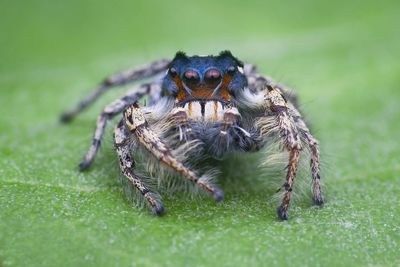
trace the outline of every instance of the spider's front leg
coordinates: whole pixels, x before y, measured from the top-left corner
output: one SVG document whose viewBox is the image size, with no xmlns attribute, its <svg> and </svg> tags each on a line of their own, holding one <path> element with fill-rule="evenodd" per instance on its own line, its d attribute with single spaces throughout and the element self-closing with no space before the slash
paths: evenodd
<svg viewBox="0 0 400 267">
<path fill-rule="evenodd" d="M 124 175 L 140 192 L 146 200 L 151 207 L 153 214 L 158 215 L 162 215 L 164 212 L 164 208 L 162 204 L 157 195 L 150 191 L 148 187 L 140 178 L 134 171 L 134 160 L 131 155 L 130 147 L 129 132 L 124 123 L 122 119 L 115 129 L 114 134 L 115 145 L 117 153 L 119 160 L 121 170 Z"/>
<path fill-rule="evenodd" d="M 124 117 L 125 123 L 130 131 L 135 137 L 139 143 L 141 145 L 162 163 L 190 181 L 206 192 L 213 196 L 216 201 L 221 201 L 223 198 L 223 192 L 215 185 L 211 181 L 208 176 L 200 176 L 194 171 L 189 168 L 183 163 L 178 160 L 172 153 L 170 148 L 165 144 L 155 132 L 150 129 L 148 123 L 138 105 L 135 103 L 127 108 L 124 113 Z"/>
<path fill-rule="evenodd" d="M 311 155 L 310 165 L 311 169 L 312 179 L 312 187 L 313 201 L 315 205 L 321 206 L 324 202 L 321 190 L 320 173 L 320 152 L 319 145 L 317 140 L 311 133 L 309 129 L 304 121 L 301 116 L 299 111 L 293 106 L 290 107 L 296 125 L 300 131 L 303 138 L 307 144 Z"/>
<path fill-rule="evenodd" d="M 280 92 L 280 91 L 267 84 L 267 90 L 265 94 L 265 103 L 267 110 L 267 116 L 259 121 L 261 132 L 267 134 L 272 130 L 276 130 L 278 133 L 283 145 L 289 152 L 289 159 L 287 168 L 286 181 L 283 187 L 285 191 L 282 200 L 281 204 L 278 208 L 277 212 L 280 219 L 284 220 L 288 220 L 288 211 L 290 203 L 294 181 L 296 175 L 298 164 L 300 151 L 302 149 L 300 137 L 300 133 L 293 118 L 289 112 L 287 103 Z M 268 118 L 268 116 L 273 116 L 273 121 L 271 122 Z"/>
<path fill-rule="evenodd" d="M 259 73 L 254 65 L 246 64 L 244 70 L 247 76 L 250 90 L 257 92 L 267 92 L 269 87 L 273 87 L 280 92 L 282 97 L 287 100 L 288 108 L 296 126 L 304 142 L 307 146 L 310 152 L 311 156 L 310 164 L 312 176 L 312 187 L 313 201 L 315 205 L 322 205 L 324 201 L 321 191 L 320 174 L 320 151 L 317 139 L 313 136 L 298 110 L 298 97 L 294 90 L 282 84 L 278 83 L 269 77 L 264 76 Z"/>
</svg>

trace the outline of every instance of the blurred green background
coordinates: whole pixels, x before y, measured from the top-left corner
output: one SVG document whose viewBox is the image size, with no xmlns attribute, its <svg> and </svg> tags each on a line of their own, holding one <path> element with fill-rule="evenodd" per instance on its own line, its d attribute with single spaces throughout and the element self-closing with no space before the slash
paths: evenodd
<svg viewBox="0 0 400 267">
<path fill-rule="evenodd" d="M 399 182 L 400 84 L 400 5 L 398 1 L 225 1 L 52 1 L 13 1 L 1 0 L 0 8 L 0 266 L 309 266 L 399 266 L 400 232 Z M 106 103 L 122 93 L 116 89 L 67 127 L 57 122 L 60 112 L 74 104 L 109 73 L 164 57 L 172 57 L 178 49 L 191 54 L 214 54 L 229 48 L 240 59 L 258 64 L 261 71 L 295 88 L 300 96 L 303 111 L 312 123 L 315 135 L 321 140 L 326 199 L 324 209 L 312 208 L 309 194 L 292 207 L 290 221 L 278 222 L 275 212 L 276 203 L 270 200 L 270 193 L 277 188 L 265 187 L 260 180 L 269 180 L 268 176 L 250 171 L 257 166 L 253 161 L 224 167 L 229 173 L 238 176 L 241 168 L 246 177 L 233 183 L 222 182 L 227 199 L 218 205 L 207 199 L 201 201 L 180 196 L 166 197 L 165 202 L 168 212 L 164 218 L 153 218 L 147 210 L 134 209 L 124 197 L 112 145 L 112 126 L 108 129 L 105 141 L 97 161 L 89 172 L 79 173 L 75 167 L 90 143 L 96 115 Z"/>
</svg>

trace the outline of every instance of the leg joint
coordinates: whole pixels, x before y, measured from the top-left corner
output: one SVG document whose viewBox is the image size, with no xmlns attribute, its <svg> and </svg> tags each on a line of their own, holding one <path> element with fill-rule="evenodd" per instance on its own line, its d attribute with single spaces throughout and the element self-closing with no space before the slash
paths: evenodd
<svg viewBox="0 0 400 267">
<path fill-rule="evenodd" d="M 290 192 L 292 191 L 292 187 L 288 184 L 290 183 L 285 182 L 287 183 L 284 183 L 283 188 L 284 186 L 285 191 Z"/>
</svg>

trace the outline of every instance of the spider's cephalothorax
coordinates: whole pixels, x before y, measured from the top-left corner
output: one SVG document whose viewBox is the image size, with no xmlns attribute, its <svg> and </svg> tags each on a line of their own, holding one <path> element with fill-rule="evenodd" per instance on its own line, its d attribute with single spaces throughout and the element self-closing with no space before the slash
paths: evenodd
<svg viewBox="0 0 400 267">
<path fill-rule="evenodd" d="M 241 90 L 247 86 L 247 79 L 243 72 L 243 63 L 236 59 L 228 52 L 223 52 L 218 56 L 198 56 L 188 57 L 182 53 L 178 53 L 169 65 L 168 74 L 164 77 L 162 86 L 166 93 L 174 96 L 180 105 L 184 105 L 189 102 L 194 101 L 217 101 L 225 104 L 230 102 L 231 98 L 237 91 Z"/>
<path fill-rule="evenodd" d="M 282 145 L 289 153 L 286 180 L 282 187 L 284 191 L 282 202 L 278 209 L 278 217 L 286 221 L 301 149 L 309 149 L 311 158 L 312 189 L 314 204 L 322 206 L 323 202 L 320 185 L 319 148 L 317 140 L 312 136 L 297 108 L 297 99 L 289 89 L 258 73 L 253 65 L 243 63 L 226 50 L 217 56 L 187 56 L 179 51 L 173 60 L 161 60 L 142 67 L 129 70 L 110 76 L 90 95 L 81 102 L 73 109 L 63 114 L 61 119 L 65 122 L 69 121 L 111 87 L 146 78 L 155 77 L 154 81 L 142 85 L 104 108 L 98 119 L 93 142 L 80 165 L 81 170 L 87 169 L 93 161 L 99 147 L 107 121 L 123 111 L 124 115 L 115 130 L 115 145 L 122 172 L 144 197 L 156 215 L 164 213 L 163 204 L 135 172 L 132 149 L 141 148 L 148 152 L 159 164 L 173 171 L 211 195 L 218 201 L 223 200 L 223 193 L 212 181 L 207 174 L 199 174 L 203 170 L 190 167 L 189 161 L 194 161 L 200 156 L 221 157 L 228 152 L 243 151 L 250 152 L 259 150 L 267 141 L 278 137 Z M 138 102 L 143 96 L 148 96 L 150 104 L 141 107 Z"/>
<path fill-rule="evenodd" d="M 173 111 L 174 119 L 180 134 L 180 139 L 187 141 L 196 139 L 202 141 L 204 147 L 211 156 L 220 157 L 228 151 L 238 149 L 247 151 L 253 149 L 262 140 L 256 132 L 250 134 L 250 129 L 246 130 L 241 127 L 244 121 L 239 121 L 240 113 L 233 103 L 235 96 L 239 96 L 247 85 L 247 80 L 243 68 L 243 63 L 238 60 L 226 51 L 217 56 L 198 56 L 188 57 L 182 53 L 178 53 L 168 66 L 168 71 L 162 81 L 163 95 L 173 98 L 175 103 Z"/>
</svg>

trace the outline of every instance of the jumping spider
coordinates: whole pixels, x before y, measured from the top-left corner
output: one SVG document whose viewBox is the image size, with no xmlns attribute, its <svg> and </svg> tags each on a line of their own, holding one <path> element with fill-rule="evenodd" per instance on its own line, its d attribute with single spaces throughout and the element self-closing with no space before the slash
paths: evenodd
<svg viewBox="0 0 400 267">
<path fill-rule="evenodd" d="M 282 145 L 288 152 L 288 160 L 286 181 L 282 187 L 284 192 L 281 204 L 276 211 L 280 219 L 287 220 L 293 185 L 297 170 L 300 153 L 304 147 L 309 150 L 311 159 L 312 189 L 314 205 L 323 205 L 320 183 L 320 153 L 317 140 L 312 136 L 297 108 L 296 98 L 287 87 L 259 74 L 252 64 L 244 64 L 227 51 L 223 51 L 217 56 L 188 56 L 181 52 L 177 53 L 173 60 L 159 60 L 139 68 L 127 70 L 109 77 L 88 96 L 75 107 L 61 116 L 62 122 L 69 122 L 79 113 L 91 104 L 104 93 L 113 87 L 147 78 L 154 78 L 150 82 L 142 85 L 106 106 L 98 118 L 93 142 L 79 167 L 83 171 L 90 166 L 96 156 L 107 122 L 119 113 L 123 113 L 123 117 L 116 127 L 114 133 L 115 147 L 123 175 L 137 188 L 151 207 L 154 214 L 161 215 L 164 211 L 163 204 L 136 173 L 132 150 L 141 148 L 149 153 L 156 162 L 178 174 L 209 194 L 217 201 L 223 200 L 223 192 L 211 180 L 209 176 L 191 167 L 188 161 L 195 161 L 199 155 L 207 155 L 213 158 L 218 158 L 229 152 L 241 151 L 252 152 L 259 150 L 273 137 L 277 137 Z M 148 104 L 141 107 L 138 102 L 144 96 L 148 96 Z"/>
</svg>

